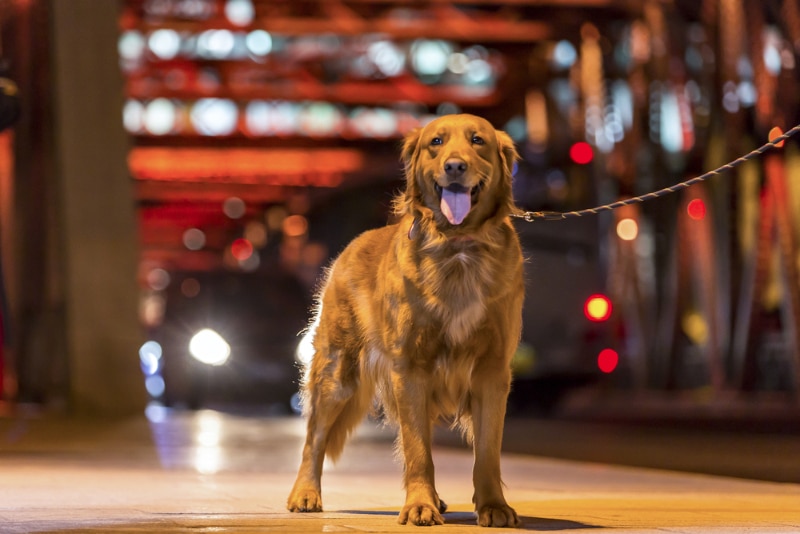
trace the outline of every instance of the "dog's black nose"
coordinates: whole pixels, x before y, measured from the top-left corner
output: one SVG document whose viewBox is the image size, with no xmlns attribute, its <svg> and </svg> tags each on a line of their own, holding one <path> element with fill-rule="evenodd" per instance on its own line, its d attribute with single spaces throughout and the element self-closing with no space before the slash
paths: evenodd
<svg viewBox="0 0 800 534">
<path fill-rule="evenodd" d="M 462 176 L 466 170 L 467 166 L 466 162 L 458 158 L 450 158 L 445 162 L 444 167 L 445 172 L 449 177 L 454 178 L 458 178 Z"/>
</svg>

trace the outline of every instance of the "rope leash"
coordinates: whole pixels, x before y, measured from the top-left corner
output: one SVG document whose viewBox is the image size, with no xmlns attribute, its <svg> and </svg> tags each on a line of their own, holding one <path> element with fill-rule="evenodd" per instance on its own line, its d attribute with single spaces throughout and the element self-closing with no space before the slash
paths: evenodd
<svg viewBox="0 0 800 534">
<path fill-rule="evenodd" d="M 726 171 L 731 170 L 777 146 L 787 139 L 800 132 L 800 123 L 783 134 L 769 141 L 760 147 L 737 159 L 704 174 L 665 188 L 638 196 L 625 199 L 601 206 L 568 212 L 544 211 L 529 211 L 512 214 L 512 217 L 521 218 L 528 222 L 539 220 L 550 221 L 581 217 L 588 215 L 595 215 L 604 211 L 610 211 L 624 206 L 641 203 L 686 189 L 698 183 L 705 181 Z"/>
</svg>

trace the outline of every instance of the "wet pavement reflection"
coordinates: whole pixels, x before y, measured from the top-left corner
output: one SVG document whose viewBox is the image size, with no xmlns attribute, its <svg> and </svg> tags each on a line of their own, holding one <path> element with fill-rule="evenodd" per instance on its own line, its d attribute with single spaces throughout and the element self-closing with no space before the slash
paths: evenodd
<svg viewBox="0 0 800 534">
<path fill-rule="evenodd" d="M 323 484 L 324 514 L 290 514 L 283 508 L 298 465 L 305 427 L 303 418 L 243 416 L 208 410 L 185 412 L 151 407 L 144 416 L 121 420 L 68 419 L 29 415 L 0 418 L 0 533 L 53 532 L 408 532 L 416 527 L 396 525 L 396 516 L 403 501 L 400 466 L 394 459 L 392 430 L 370 421 L 360 427 L 337 464 L 326 463 Z M 755 532 L 784 533 L 800 531 L 800 485 L 778 484 L 550 459 L 526 455 L 505 454 L 502 464 L 508 499 L 524 520 L 521 530 L 579 532 L 595 528 L 631 534 L 649 532 Z M 437 489 L 450 506 L 443 529 L 452 532 L 478 531 L 472 511 L 471 453 L 463 447 L 435 447 Z"/>
</svg>

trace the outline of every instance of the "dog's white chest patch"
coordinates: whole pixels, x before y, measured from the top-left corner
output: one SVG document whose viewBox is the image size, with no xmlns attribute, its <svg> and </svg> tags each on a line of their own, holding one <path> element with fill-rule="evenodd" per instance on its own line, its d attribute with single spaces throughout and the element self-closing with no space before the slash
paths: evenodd
<svg viewBox="0 0 800 534">
<path fill-rule="evenodd" d="M 485 309 L 481 302 L 473 302 L 464 308 L 457 310 L 452 310 L 447 320 L 445 332 L 448 339 L 453 343 L 460 343 L 465 341 L 483 319 L 485 313 Z"/>
</svg>

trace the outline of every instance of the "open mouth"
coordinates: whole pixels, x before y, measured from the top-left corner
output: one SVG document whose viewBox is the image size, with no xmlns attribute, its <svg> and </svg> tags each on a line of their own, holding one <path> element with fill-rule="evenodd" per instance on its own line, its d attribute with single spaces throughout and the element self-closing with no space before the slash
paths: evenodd
<svg viewBox="0 0 800 534">
<path fill-rule="evenodd" d="M 482 182 L 474 187 L 468 188 L 462 185 L 455 183 L 451 184 L 444 188 L 437 183 L 434 183 L 434 188 L 437 194 L 440 198 L 440 209 L 447 219 L 452 225 L 460 225 L 469 213 L 472 207 L 477 201 L 479 194 L 483 187 Z"/>
</svg>

